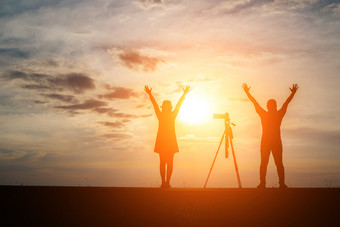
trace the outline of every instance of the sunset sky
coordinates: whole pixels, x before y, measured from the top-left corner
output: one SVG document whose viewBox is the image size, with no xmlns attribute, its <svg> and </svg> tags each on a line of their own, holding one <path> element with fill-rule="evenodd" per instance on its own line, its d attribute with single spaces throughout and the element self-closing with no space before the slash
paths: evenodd
<svg viewBox="0 0 340 227">
<path fill-rule="evenodd" d="M 173 187 L 203 187 L 224 128 L 223 120 L 212 120 L 212 114 L 229 112 L 234 126 L 234 144 L 243 187 L 255 187 L 259 182 L 261 124 L 253 106 L 242 90 L 242 83 L 247 82 L 254 96 L 264 108 L 268 99 L 275 98 L 279 108 L 290 94 L 289 86 L 297 82 L 300 87 L 289 107 L 281 128 L 287 185 L 291 187 L 340 187 L 340 29 L 340 1 L 308 0 L 248 0 L 230 1 L 138 0 L 124 1 L 96 0 L 13 0 L 0 2 L 0 184 L 159 187 L 159 156 L 153 152 L 158 123 L 147 95 L 143 90 L 145 85 L 149 85 L 158 103 L 168 98 L 175 105 L 182 93 L 182 88 L 189 84 L 192 88 L 183 104 L 176 122 L 176 131 L 180 152 L 175 155 L 172 183 Z M 238 187 L 232 158 L 225 159 L 221 149 L 207 187 Z M 278 186 L 278 179 L 272 155 L 268 166 L 267 187 Z"/>
</svg>

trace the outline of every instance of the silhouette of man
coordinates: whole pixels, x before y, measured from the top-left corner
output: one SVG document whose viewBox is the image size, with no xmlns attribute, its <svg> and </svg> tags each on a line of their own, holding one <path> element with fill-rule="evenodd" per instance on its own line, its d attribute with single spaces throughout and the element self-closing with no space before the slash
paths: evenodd
<svg viewBox="0 0 340 227">
<path fill-rule="evenodd" d="M 288 105 L 293 98 L 295 94 L 299 87 L 295 83 L 290 89 L 291 93 L 290 95 L 282 106 L 280 110 L 277 110 L 277 105 L 275 100 L 273 99 L 268 100 L 267 105 L 268 111 L 265 111 L 258 103 L 253 96 L 249 92 L 250 89 L 245 82 L 242 87 L 243 88 L 250 101 L 254 104 L 256 112 L 257 112 L 261 119 L 262 128 L 261 151 L 260 179 L 260 183 L 257 188 L 266 188 L 266 177 L 267 167 L 269 159 L 270 153 L 272 151 L 273 156 L 277 169 L 279 180 L 280 188 L 287 188 L 285 183 L 284 168 L 282 160 L 282 145 L 280 129 L 281 123 L 284 116 L 287 110 Z"/>
<path fill-rule="evenodd" d="M 163 101 L 162 107 L 162 111 L 160 111 L 159 107 L 151 93 L 152 89 L 145 85 L 145 92 L 148 94 L 154 108 L 156 115 L 158 119 L 159 123 L 158 131 L 155 144 L 154 152 L 159 153 L 160 161 L 160 173 L 162 181 L 161 188 L 171 188 L 170 181 L 173 169 L 173 158 L 175 153 L 179 152 L 175 131 L 175 120 L 177 116 L 186 94 L 190 91 L 190 87 L 188 86 L 183 90 L 183 94 L 180 98 L 173 111 L 172 110 L 172 105 L 171 101 L 167 100 Z M 165 167 L 167 167 L 167 177 L 165 181 Z"/>
</svg>

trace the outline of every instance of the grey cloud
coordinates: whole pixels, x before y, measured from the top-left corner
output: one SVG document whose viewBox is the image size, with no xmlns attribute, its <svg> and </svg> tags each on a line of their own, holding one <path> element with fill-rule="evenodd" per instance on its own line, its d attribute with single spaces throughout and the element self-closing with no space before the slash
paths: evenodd
<svg viewBox="0 0 340 227">
<path fill-rule="evenodd" d="M 11 149 L 4 148 L 0 148 L 0 153 L 4 154 L 9 155 L 13 153 L 14 153 L 15 150 Z"/>
<path fill-rule="evenodd" d="M 39 104 L 43 104 L 47 103 L 47 102 L 39 100 L 34 100 L 34 103 Z"/>
<path fill-rule="evenodd" d="M 98 107 L 99 108 L 95 108 L 94 111 L 98 113 L 105 113 L 113 111 L 117 111 L 116 110 L 112 108 Z"/>
<path fill-rule="evenodd" d="M 259 0 L 255 1 L 248 1 L 253 2 L 244 8 L 254 7 L 265 6 L 266 10 L 275 11 L 280 11 L 282 12 L 287 11 L 297 13 L 310 13 L 315 16 L 320 16 L 331 17 L 335 15 L 339 12 L 339 1 L 319 0 L 290 0 L 282 1 Z M 316 19 L 316 17 L 314 18 L 308 17 L 307 20 Z"/>
<path fill-rule="evenodd" d="M 29 84 L 27 85 L 23 85 L 22 88 L 32 90 L 48 90 L 51 88 L 48 86 L 37 84 Z"/>
<path fill-rule="evenodd" d="M 47 66 L 56 67 L 60 66 L 59 65 L 59 64 L 56 60 L 50 59 L 48 60 L 46 60 L 45 63 Z"/>
<path fill-rule="evenodd" d="M 1 40 L 1 43 L 5 45 L 6 46 L 17 46 L 22 43 L 26 41 L 26 39 L 20 38 L 16 38 L 10 37 L 12 38 L 5 38 Z"/>
<path fill-rule="evenodd" d="M 93 80 L 85 74 L 81 73 L 73 73 L 63 74 L 58 76 L 54 76 L 46 74 L 34 73 L 27 73 L 22 71 L 18 71 L 12 70 L 14 71 L 9 71 L 5 72 L 2 76 L 3 79 L 11 81 L 14 80 L 22 80 L 26 82 L 31 82 L 22 86 L 23 88 L 39 90 L 44 90 L 48 89 L 53 90 L 62 90 L 66 89 L 72 91 L 76 93 L 83 93 L 87 90 L 91 90 L 96 87 Z"/>
<path fill-rule="evenodd" d="M 80 2 L 76 0 L 67 0 L 69 1 L 61 0 L 12 0 L 10 1 L 3 1 L 1 2 L 0 13 L 0 17 L 8 17 L 17 16 L 24 13 L 31 12 L 33 13 L 38 10 L 42 8 L 54 7 L 66 7 L 66 6 L 70 7 Z"/>
<path fill-rule="evenodd" d="M 116 99 L 128 99 L 132 97 L 137 97 L 139 96 L 137 92 L 136 93 L 133 89 L 122 87 L 111 87 L 108 85 L 107 84 L 106 88 L 111 91 L 110 92 L 102 95 L 97 96 L 100 98 L 103 98 L 111 100 Z"/>
<path fill-rule="evenodd" d="M 101 124 L 105 126 L 116 128 L 120 128 L 124 126 L 125 124 L 125 123 L 120 121 L 117 121 L 113 122 L 98 122 Z"/>
<path fill-rule="evenodd" d="M 0 148 L 0 153 L 7 159 L 13 160 L 15 161 L 19 161 L 32 160 L 40 156 L 40 152 L 36 151 L 28 150 L 21 150 L 23 149 L 17 150 L 4 148 Z"/>
<path fill-rule="evenodd" d="M 76 93 L 82 93 L 86 90 L 90 90 L 95 88 L 95 85 L 93 80 L 84 74 L 80 73 L 70 73 L 60 77 L 56 77 L 49 79 L 49 84 L 54 85 L 62 87 L 66 87 L 70 90 L 74 91 Z"/>
<path fill-rule="evenodd" d="M 136 118 L 140 117 L 138 115 L 130 114 L 123 113 L 114 111 L 110 111 L 112 112 L 108 112 L 108 115 L 112 117 L 125 118 Z"/>
<path fill-rule="evenodd" d="M 136 118 L 139 116 L 135 115 L 129 114 L 118 112 L 119 111 L 118 109 L 110 108 L 96 108 L 93 110 L 99 113 L 105 113 L 109 116 L 111 117 L 126 118 Z"/>
<path fill-rule="evenodd" d="M 133 135 L 122 133 L 112 133 L 110 134 L 104 134 L 103 137 L 111 139 L 125 139 L 133 137 L 131 136 Z"/>
<path fill-rule="evenodd" d="M 241 12 L 241 11 L 255 7 L 258 7 L 267 3 L 273 2 L 273 0 L 240 0 L 236 1 L 224 1 L 220 2 L 209 9 L 202 11 L 206 14 L 232 14 Z"/>
<path fill-rule="evenodd" d="M 0 98 L 0 106 L 7 106 L 11 104 L 11 96 L 7 94 L 6 95 L 2 95 L 1 93 Z"/>
<path fill-rule="evenodd" d="M 137 5 L 144 9 L 150 9 L 154 7 L 161 6 L 163 4 L 163 0 L 139 0 L 135 2 L 137 3 Z"/>
<path fill-rule="evenodd" d="M 337 5 L 334 1 L 308 0 L 299 0 L 301 1 L 293 0 L 282 1 L 266 0 L 239 0 L 235 1 L 220 1 L 216 4 L 210 8 L 204 11 L 204 13 L 209 14 L 231 14 L 238 13 L 245 10 L 250 9 L 254 9 L 259 8 L 263 6 L 268 10 L 281 11 L 304 12 L 308 12 L 325 14 L 329 12 L 333 12 L 333 14 L 337 7 Z"/>
<path fill-rule="evenodd" d="M 39 158 L 40 156 L 40 152 L 34 151 L 24 151 L 26 152 L 25 155 L 24 155 L 21 157 L 14 160 L 19 162 L 22 161 L 23 161 L 23 162 L 31 160 L 35 160 Z"/>
<path fill-rule="evenodd" d="M 270 5 L 277 9 L 285 10 L 298 11 L 305 11 L 316 12 L 318 13 L 323 11 L 328 8 L 330 10 L 336 8 L 336 4 L 334 1 L 322 0 L 314 0 L 316 1 L 310 0 L 303 0 L 297 1 L 292 0 L 288 1 L 275 1 Z"/>
<path fill-rule="evenodd" d="M 0 48 L 0 56 L 5 56 L 17 58 L 29 58 L 31 54 L 29 51 L 25 51 L 18 48 Z"/>
<path fill-rule="evenodd" d="M 123 64 L 125 66 L 133 70 L 139 71 L 141 70 L 145 72 L 155 71 L 159 63 L 165 62 L 162 58 L 154 57 L 147 56 L 142 54 L 135 50 L 124 50 L 123 52 L 118 54 L 117 56 L 119 59 Z"/>
<path fill-rule="evenodd" d="M 51 94 L 42 94 L 42 96 L 46 97 L 51 99 L 58 100 L 68 103 L 73 103 L 77 101 L 76 97 L 72 95 L 66 95 L 53 93 Z"/>
<path fill-rule="evenodd" d="M 83 103 L 71 105 L 63 105 L 55 106 L 56 109 L 73 110 L 83 110 L 94 109 L 102 106 L 106 106 L 109 105 L 105 102 L 104 102 L 97 100 L 92 99 L 88 100 L 85 100 Z"/>
<path fill-rule="evenodd" d="M 125 113 L 117 112 L 117 110 L 115 110 L 107 112 L 108 115 L 112 117 L 121 118 L 144 118 L 152 116 L 152 114 L 146 114 L 142 115 L 130 114 Z"/>
<path fill-rule="evenodd" d="M 27 81 L 31 81 L 38 82 L 43 80 L 51 76 L 48 76 L 50 75 L 35 73 L 28 73 L 20 71 L 12 70 L 14 71 L 8 71 L 3 74 L 2 77 L 7 80 L 14 80 L 19 79 Z"/>
<path fill-rule="evenodd" d="M 98 107 L 99 108 L 95 108 L 92 110 L 98 113 L 104 113 L 111 117 L 122 118 L 144 118 L 152 116 L 152 114 L 148 114 L 140 115 L 132 114 L 122 113 L 117 109 L 112 108 Z"/>
</svg>

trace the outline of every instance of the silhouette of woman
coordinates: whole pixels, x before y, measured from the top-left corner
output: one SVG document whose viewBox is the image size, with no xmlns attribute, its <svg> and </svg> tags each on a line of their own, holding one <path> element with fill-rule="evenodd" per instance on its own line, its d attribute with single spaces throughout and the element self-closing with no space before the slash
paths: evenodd
<svg viewBox="0 0 340 227">
<path fill-rule="evenodd" d="M 173 158 L 175 153 L 179 152 L 175 131 L 175 120 L 177 116 L 186 94 L 190 91 L 190 85 L 183 89 L 183 94 L 180 98 L 173 111 L 172 110 L 172 105 L 171 101 L 167 100 L 163 101 L 161 108 L 163 109 L 160 111 L 159 107 L 151 93 L 152 89 L 145 85 L 145 92 L 148 94 L 154 108 L 156 115 L 158 119 L 159 123 L 158 131 L 155 144 L 154 152 L 159 153 L 160 161 L 160 173 L 162 181 L 161 188 L 170 188 L 170 181 L 173 169 Z M 165 167 L 167 167 L 167 177 L 165 182 Z"/>
</svg>

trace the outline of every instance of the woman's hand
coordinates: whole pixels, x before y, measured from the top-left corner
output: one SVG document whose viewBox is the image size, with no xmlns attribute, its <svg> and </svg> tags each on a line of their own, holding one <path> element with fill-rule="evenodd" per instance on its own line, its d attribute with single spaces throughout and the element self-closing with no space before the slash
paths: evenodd
<svg viewBox="0 0 340 227">
<path fill-rule="evenodd" d="M 145 86 L 145 89 L 144 89 L 147 94 L 151 95 L 152 87 L 151 89 L 147 86 Z"/>
<path fill-rule="evenodd" d="M 185 94 L 187 94 L 190 90 L 190 86 L 186 86 L 186 88 L 183 88 L 184 95 Z"/>
</svg>

